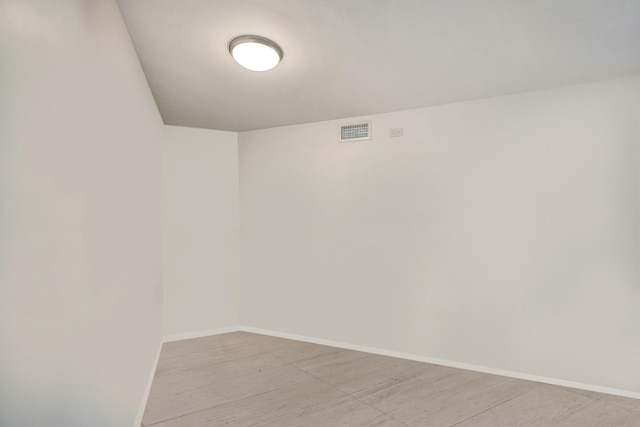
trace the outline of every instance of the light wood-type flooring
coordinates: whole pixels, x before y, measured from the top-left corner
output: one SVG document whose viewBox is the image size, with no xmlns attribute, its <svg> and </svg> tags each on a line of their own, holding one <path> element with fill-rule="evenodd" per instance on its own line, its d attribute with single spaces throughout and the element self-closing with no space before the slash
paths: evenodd
<svg viewBox="0 0 640 427">
<path fill-rule="evenodd" d="M 235 332 L 207 337 L 168 343 L 163 345 L 143 421 L 144 426 L 164 427 L 191 426 L 394 426 L 484 426 L 489 427 L 542 426 L 581 427 L 640 426 L 640 400 L 625 398 L 424 363 L 243 332 Z"/>
</svg>

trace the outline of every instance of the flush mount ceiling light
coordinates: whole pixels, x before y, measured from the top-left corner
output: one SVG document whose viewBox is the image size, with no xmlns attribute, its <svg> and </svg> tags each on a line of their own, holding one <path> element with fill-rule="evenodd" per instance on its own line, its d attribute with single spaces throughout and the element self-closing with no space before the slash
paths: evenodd
<svg viewBox="0 0 640 427">
<path fill-rule="evenodd" d="M 266 38 L 253 35 L 243 35 L 232 40 L 229 44 L 229 51 L 235 60 L 242 66 L 250 70 L 257 71 L 266 71 L 276 67 L 283 57 L 282 49 L 274 42 Z"/>
</svg>

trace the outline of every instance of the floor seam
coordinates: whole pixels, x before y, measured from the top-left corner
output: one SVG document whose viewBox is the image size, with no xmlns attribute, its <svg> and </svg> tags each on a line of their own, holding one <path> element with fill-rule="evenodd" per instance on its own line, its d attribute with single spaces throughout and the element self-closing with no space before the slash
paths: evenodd
<svg viewBox="0 0 640 427">
<path fill-rule="evenodd" d="M 525 392 L 519 394 L 503 401 L 496 404 L 490 407 L 475 414 L 453 424 L 449 427 L 453 427 L 473 418 L 484 413 L 493 409 L 510 401 L 520 397 L 529 393 L 542 386 L 542 384 L 539 384 L 539 385 Z"/>
<path fill-rule="evenodd" d="M 228 401 L 218 405 L 211 406 L 195 411 L 175 417 L 170 418 L 166 419 L 150 424 L 143 426 L 146 427 L 151 427 L 154 425 L 165 422 L 181 418 L 211 409 L 217 407 L 230 403 L 236 402 L 250 397 L 259 396 L 263 394 L 285 387 L 298 383 L 294 383 L 279 387 L 260 393 L 238 399 Z M 284 360 L 258 344 L 241 336 L 240 335 L 240 339 L 244 342 L 256 346 L 262 350 L 262 353 L 256 353 L 258 355 L 266 353 L 271 355 L 277 358 L 282 361 L 286 364 L 291 366 L 291 364 Z M 239 360 L 252 357 L 257 355 L 250 355 L 243 358 L 232 360 Z M 206 388 L 207 386 L 197 387 L 191 390 L 197 390 L 201 388 Z M 222 361 L 208 366 L 212 366 L 220 363 L 224 363 L 228 361 Z M 198 353 L 200 352 L 198 351 L 189 354 Z"/>
<path fill-rule="evenodd" d="M 386 414 L 392 417 L 398 421 L 406 425 L 410 425 L 399 419 L 395 417 L 392 413 L 382 411 Z M 475 416 L 485 411 L 486 410 L 481 411 L 462 420 L 455 423 L 457 424 Z M 459 385 L 464 386 L 468 382 L 472 381 L 477 378 L 472 377 L 466 381 Z M 414 403 L 409 402 L 398 407 L 410 406 Z M 427 399 L 440 393 L 435 391 L 432 395 L 427 396 Z M 502 384 L 497 384 L 493 386 L 488 386 L 485 390 L 495 386 L 498 386 Z M 362 401 L 359 397 L 355 396 L 353 397 L 361 401 L 366 404 L 368 403 Z M 490 409 L 505 402 L 501 402 L 488 409 Z M 519 396 L 527 392 L 523 392 L 515 398 Z M 400 383 L 400 382 L 392 384 L 395 385 Z M 456 424 L 452 424 L 450 427 Z"/>
<path fill-rule="evenodd" d="M 387 415 L 404 425 L 408 425 L 393 417 L 393 416 L 370 405 L 347 392 L 341 390 L 333 385 L 328 383 L 320 378 L 297 366 L 292 363 L 285 360 L 275 354 L 271 353 L 274 357 L 278 357 L 281 360 L 293 367 L 299 370 L 310 377 L 319 381 L 328 386 L 341 393 L 346 397 L 357 400 L 362 403 L 380 413 L 380 415 Z M 326 402 L 321 403 L 327 403 Z"/>
<path fill-rule="evenodd" d="M 368 403 L 363 401 L 359 398 L 349 393 L 339 389 L 333 385 L 328 383 L 320 378 L 313 375 L 305 371 L 309 375 L 321 382 L 327 385 L 344 394 L 348 397 L 353 399 L 379 412 L 392 418 L 402 424 L 407 426 L 407 424 L 399 420 L 392 415 L 373 406 Z M 297 368 L 300 369 L 302 368 Z"/>
<path fill-rule="evenodd" d="M 590 407 L 595 404 L 600 400 L 598 399 L 594 399 L 586 396 L 582 396 L 592 400 L 589 404 L 583 407 L 581 407 L 560 418 L 555 422 L 556 424 L 561 421 L 571 417 L 580 412 Z"/>
<path fill-rule="evenodd" d="M 627 406 L 622 405 L 608 399 L 604 402 L 609 403 L 619 408 L 625 409 L 635 413 L 640 413 L 640 408 L 636 409 L 632 408 L 630 408 Z M 622 396 L 618 396 L 612 395 L 614 397 L 620 397 Z M 600 400 L 604 399 L 605 397 L 604 395 Z M 629 399 L 634 399 L 632 398 L 626 398 Z"/>
<path fill-rule="evenodd" d="M 145 427 L 151 427 L 154 425 L 165 422 L 181 418 L 195 414 L 214 408 L 222 406 L 227 404 L 232 403 L 238 402 L 246 399 L 255 397 L 281 389 L 287 387 L 304 382 L 305 381 L 301 381 L 295 383 L 283 385 L 269 390 L 248 396 L 237 399 L 227 401 L 223 403 L 216 405 L 211 406 L 195 411 L 175 417 L 170 418 L 150 424 Z"/>
<path fill-rule="evenodd" d="M 354 398 L 351 395 L 343 391 L 313 375 L 301 368 L 286 360 L 282 357 L 275 354 L 271 351 L 263 348 L 266 352 L 277 358 L 288 365 L 298 370 L 312 379 L 315 379 L 337 391 L 343 394 L 342 398 L 343 397 L 347 397 Z M 312 408 L 312 407 L 321 405 L 329 401 L 339 399 L 338 397 L 333 399 L 329 399 L 325 401 L 312 405 L 311 405 L 306 408 Z M 297 412 L 293 411 L 289 414 Z M 259 422 L 251 425 L 259 424 Z M 384 412 L 377 410 L 382 413 Z M 259 344 L 255 344 L 259 346 Z M 334 348 L 338 349 L 337 347 Z"/>
</svg>

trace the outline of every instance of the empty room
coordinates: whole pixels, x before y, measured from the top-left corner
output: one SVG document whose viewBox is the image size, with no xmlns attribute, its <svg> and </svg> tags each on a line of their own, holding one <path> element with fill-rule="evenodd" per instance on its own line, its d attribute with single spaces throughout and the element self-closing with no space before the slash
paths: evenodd
<svg viewBox="0 0 640 427">
<path fill-rule="evenodd" d="M 0 0 L 0 427 L 352 426 L 567 427 L 640 426 L 640 0 Z"/>
</svg>

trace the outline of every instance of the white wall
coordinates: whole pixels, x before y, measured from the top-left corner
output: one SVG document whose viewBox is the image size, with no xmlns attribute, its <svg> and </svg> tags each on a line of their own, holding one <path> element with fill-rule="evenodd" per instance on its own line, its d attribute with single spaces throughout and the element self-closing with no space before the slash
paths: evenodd
<svg viewBox="0 0 640 427">
<path fill-rule="evenodd" d="M 164 334 L 171 335 L 190 333 L 238 325 L 236 296 L 237 276 L 238 202 L 238 158 L 237 133 L 172 126 L 165 126 L 164 163 Z"/>
<path fill-rule="evenodd" d="M 161 341 L 162 290 L 161 213 L 162 123 L 115 1 L 65 0 L 1 0 L 0 13 L 0 426 L 132 426 Z"/>
<path fill-rule="evenodd" d="M 255 327 L 612 388 L 640 393 L 640 273 L 640 203 L 639 154 L 640 78 L 633 78 L 373 116 L 373 141 L 339 144 L 338 125 L 351 120 L 318 123 L 246 132 L 239 135 L 241 205 L 241 324 Z M 404 127 L 404 137 L 388 138 L 390 128 Z"/>
</svg>

